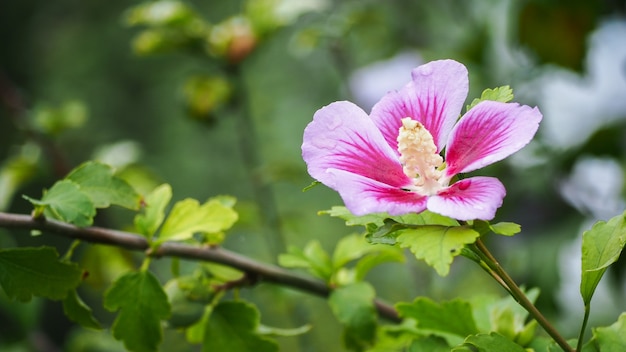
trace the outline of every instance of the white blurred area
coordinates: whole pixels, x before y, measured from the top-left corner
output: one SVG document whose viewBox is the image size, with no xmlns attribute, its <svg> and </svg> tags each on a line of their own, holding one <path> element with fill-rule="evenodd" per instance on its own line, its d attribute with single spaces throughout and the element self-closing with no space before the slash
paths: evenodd
<svg viewBox="0 0 626 352">
<path fill-rule="evenodd" d="M 400 89 L 411 80 L 411 70 L 424 63 L 419 53 L 412 51 L 406 51 L 398 54 L 390 59 L 376 62 L 358 69 L 353 72 L 349 80 L 349 87 L 357 105 L 359 105 L 364 111 L 369 112 L 375 103 L 379 101 L 387 92 Z"/>
<path fill-rule="evenodd" d="M 624 187 L 624 172 L 619 164 L 614 158 L 582 157 L 576 163 L 570 175 L 560 182 L 559 189 L 561 197 L 587 217 L 579 229 L 579 235 L 575 240 L 561 248 L 558 261 L 561 280 L 558 292 L 558 301 L 564 313 L 563 321 L 577 321 L 583 315 L 583 304 L 579 289 L 580 285 L 582 233 L 590 229 L 596 221 L 601 220 L 605 221 L 623 212 L 626 208 L 626 203 L 621 195 Z M 601 320 L 605 316 L 609 322 L 615 319 L 614 315 L 624 308 L 619 303 L 624 301 L 619 297 L 611 283 L 606 278 L 599 283 L 592 300 L 593 316 Z M 622 293 L 626 288 L 621 288 Z"/>
<path fill-rule="evenodd" d="M 616 160 L 609 158 L 583 157 L 577 161 L 570 175 L 560 182 L 559 190 L 562 196 L 567 202 L 589 218 L 596 220 L 606 220 L 622 212 L 626 209 L 626 203 L 621 195 L 623 190 L 624 178 L 624 172 L 619 164 Z"/>
<path fill-rule="evenodd" d="M 544 115 L 541 128 L 543 144 L 558 150 L 577 146 L 584 143 L 594 132 L 601 128 L 615 123 L 620 120 L 626 120 L 626 20 L 610 19 L 600 23 L 599 27 L 590 35 L 585 65 L 585 71 L 583 75 L 561 68 L 551 67 L 546 69 L 539 78 L 531 83 L 532 89 L 536 94 L 536 101 Z"/>
</svg>

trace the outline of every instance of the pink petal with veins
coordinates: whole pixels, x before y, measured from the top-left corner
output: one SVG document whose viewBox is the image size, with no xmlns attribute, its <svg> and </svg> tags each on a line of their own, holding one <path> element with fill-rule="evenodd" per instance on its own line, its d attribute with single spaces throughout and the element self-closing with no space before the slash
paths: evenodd
<svg viewBox="0 0 626 352">
<path fill-rule="evenodd" d="M 457 182 L 433 196 L 429 197 L 427 207 L 430 211 L 454 218 L 460 220 L 469 220 L 476 219 L 489 220 L 493 219 L 497 210 L 502 204 L 506 191 L 503 185 L 498 179 L 491 177 L 471 177 Z"/>
<path fill-rule="evenodd" d="M 426 209 L 427 197 L 412 192 L 408 192 L 368 178 L 357 174 L 335 169 L 329 169 L 327 173 L 329 177 L 334 178 L 333 182 L 336 186 L 338 191 L 348 210 L 355 215 L 359 216 L 373 213 L 386 212 L 392 215 L 401 215 L 409 213 L 419 213 Z"/>
<path fill-rule="evenodd" d="M 397 137 L 402 118 L 410 117 L 418 121 L 432 134 L 439 153 L 444 147 L 449 133 L 453 127 L 460 113 L 468 93 L 468 72 L 464 65 L 452 60 L 441 60 L 431 62 L 416 68 L 412 71 L 412 81 L 398 91 L 389 92 L 372 108 L 371 117 L 393 150 L 397 150 Z"/>
<path fill-rule="evenodd" d="M 542 115 L 538 109 L 520 105 L 516 103 L 504 103 L 492 101 L 483 101 L 474 107 L 461 118 L 451 133 L 446 150 L 446 174 L 450 176 L 475 170 L 501 160 L 516 152 L 529 143 L 537 131 Z"/>
<path fill-rule="evenodd" d="M 317 111 L 312 122 L 305 128 L 302 149 L 302 154 L 311 176 L 335 190 L 340 191 L 338 183 L 347 184 L 327 174 L 327 170 L 336 169 L 359 175 L 396 188 L 400 188 L 412 182 L 403 172 L 402 167 L 395 153 L 384 140 L 383 136 L 364 111 L 351 102 L 342 101 L 333 103 Z"/>
</svg>

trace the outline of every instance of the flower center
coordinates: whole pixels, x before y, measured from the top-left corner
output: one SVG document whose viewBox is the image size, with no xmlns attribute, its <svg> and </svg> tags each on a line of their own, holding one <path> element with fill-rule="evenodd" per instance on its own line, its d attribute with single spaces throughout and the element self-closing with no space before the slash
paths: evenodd
<svg viewBox="0 0 626 352">
<path fill-rule="evenodd" d="M 401 162 L 405 175 L 412 179 L 412 185 L 403 189 L 413 191 L 423 195 L 431 195 L 435 193 L 444 186 L 440 181 L 443 173 L 440 169 L 443 165 L 443 158 L 437 153 L 437 149 L 432 136 L 428 130 L 420 123 L 408 117 L 402 119 L 402 126 L 400 127 L 397 139 Z"/>
</svg>

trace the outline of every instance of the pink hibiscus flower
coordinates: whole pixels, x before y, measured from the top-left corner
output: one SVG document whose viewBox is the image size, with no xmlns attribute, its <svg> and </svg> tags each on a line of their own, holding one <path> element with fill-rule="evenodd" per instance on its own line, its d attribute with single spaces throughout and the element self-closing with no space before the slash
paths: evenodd
<svg viewBox="0 0 626 352">
<path fill-rule="evenodd" d="M 425 209 L 460 220 L 482 219 L 491 220 L 507 192 L 501 182 L 494 177 L 469 177 L 450 184 L 454 176 L 472 171 L 501 160 L 521 149 L 532 139 L 543 116 L 538 109 L 513 103 L 481 101 L 457 121 L 468 93 L 468 73 L 464 65 L 452 60 L 432 61 L 412 70 L 412 81 L 398 91 L 389 92 L 373 107 L 370 115 L 349 101 L 335 102 L 318 110 L 304 132 L 302 154 L 311 176 L 339 193 L 348 209 L 355 215 L 384 212 L 394 215 L 423 212 Z M 445 147 L 445 158 L 440 154 Z"/>
</svg>

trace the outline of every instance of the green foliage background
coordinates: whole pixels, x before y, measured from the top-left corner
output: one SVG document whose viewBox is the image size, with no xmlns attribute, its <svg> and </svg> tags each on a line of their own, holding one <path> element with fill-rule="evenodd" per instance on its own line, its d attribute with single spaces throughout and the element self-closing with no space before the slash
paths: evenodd
<svg viewBox="0 0 626 352">
<path fill-rule="evenodd" d="M 417 49 L 424 59 L 453 58 L 469 67 L 471 88 L 468 104 L 485 88 L 522 83 L 547 64 L 582 70 L 587 36 L 601 19 L 611 15 L 624 15 L 624 5 L 617 1 L 483 1 L 330 1 L 326 11 L 306 13 L 296 21 L 269 34 L 239 66 L 244 94 L 236 104 L 246 104 L 252 120 L 243 123 L 232 109 L 219 110 L 212 117 L 193 115 L 185 101 L 185 82 L 191 77 L 213 74 L 219 65 L 204 54 L 183 48 L 153 55 L 135 55 L 131 43 L 141 29 L 125 25 L 124 15 L 135 2 L 119 1 L 103 2 L 16 0 L 0 3 L 0 85 L 3 101 L 0 111 L 0 160 L 5 160 L 2 172 L 7 172 L 10 161 L 20 157 L 28 161 L 4 192 L 14 192 L 1 210 L 28 214 L 32 208 L 19 194 L 38 195 L 73 167 L 102 153 L 104 147 L 131 140 L 141 155 L 124 167 L 123 175 L 144 194 L 162 182 L 170 183 L 175 201 L 190 197 L 203 200 L 216 195 L 232 195 L 238 199 L 239 220 L 226 237 L 225 247 L 263 261 L 277 262 L 276 245 L 268 234 L 279 230 L 285 244 L 302 248 L 314 238 L 330 253 L 340 238 L 352 232 L 342 221 L 316 213 L 342 202 L 336 193 L 322 186 L 301 192 L 311 181 L 300 155 L 302 131 L 317 109 L 333 101 L 352 98 L 346 81 L 354 69 L 408 49 Z M 578 156 L 599 151 L 619 158 L 624 167 L 624 151 L 616 144 L 593 138 L 582 147 L 557 154 L 544 153 L 553 160 L 547 168 L 514 170 L 510 164 L 500 163 L 481 172 L 498 175 L 509 191 L 497 220 L 522 223 L 522 236 L 493 240 L 503 264 L 529 286 L 542 289 L 537 304 L 557 320 L 562 312 L 555 303 L 556 255 L 562 245 L 579 234 L 580 215 L 561 200 L 554 186 L 558 176 L 567 173 Z M 36 299 L 25 305 L 14 305 L 2 294 L 0 301 L 0 347 L 27 352 L 30 339 L 72 351 L 118 350 L 122 346 L 103 335 L 76 327 L 63 316 L 62 303 Z M 300 337 L 278 338 L 284 351 L 339 351 L 342 331 L 327 302 L 317 297 L 264 284 L 253 290 L 244 289 L 240 294 L 259 305 L 262 324 L 289 329 L 311 323 L 315 328 Z M 419 294 L 441 299 L 474 296 L 477 292 L 503 294 L 482 272 L 454 265 L 449 276 L 442 279 L 421 263 L 411 261 L 378 266 L 368 276 L 378 296 L 390 301 L 411 301 Z M 138 260 L 130 253 L 100 246 L 84 246 L 78 256 L 90 273 L 82 297 L 88 302 L 102 302 L 101 291 Z M 243 1 L 186 2 L 201 16 L 214 24 L 243 10 Z M 504 74 L 495 48 L 504 34 L 504 42 L 529 54 L 529 67 L 514 76 Z M 258 204 L 252 178 L 269 187 L 280 218 L 276 227 L 261 220 L 260 210 L 269 204 Z M 96 224 L 120 229 L 132 226 L 132 213 L 122 209 L 108 209 L 96 218 Z M 32 152 L 33 139 L 23 126 L 34 126 L 63 153 L 64 161 L 56 160 L 44 150 Z M 242 147 L 241 130 L 256 132 L 261 163 L 254 171 L 246 166 L 247 151 Z M 41 238 L 13 235 L 0 229 L 0 246 L 41 245 Z M 321 33 L 314 45 L 307 48 L 297 47 L 297 39 L 308 33 Z M 100 319 L 110 325 L 114 317 L 99 304 L 91 304 Z M 175 350 L 180 336 L 166 334 L 163 351 Z M 154 261 L 156 270 L 166 276 L 169 270 L 169 260 Z M 492 24 L 495 15 L 506 18 L 506 34 Z M 68 240 L 46 237 L 47 243 L 66 249 Z M 25 109 L 18 119 L 10 108 L 17 103 Z M 126 150 L 112 159 L 117 161 L 130 154 Z M 602 316 L 606 323 L 615 321 L 617 316 Z M 576 330 L 562 321 L 564 329 Z"/>
</svg>

